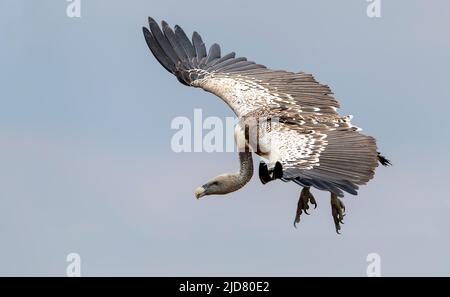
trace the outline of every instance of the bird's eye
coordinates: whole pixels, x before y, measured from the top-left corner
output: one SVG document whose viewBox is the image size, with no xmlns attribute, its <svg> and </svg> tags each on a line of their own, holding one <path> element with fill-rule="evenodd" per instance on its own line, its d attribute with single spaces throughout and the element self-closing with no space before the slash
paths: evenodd
<svg viewBox="0 0 450 297">
<path fill-rule="evenodd" d="M 214 185 L 218 185 L 218 183 L 219 182 L 215 181 L 210 184 L 211 186 Z"/>
</svg>

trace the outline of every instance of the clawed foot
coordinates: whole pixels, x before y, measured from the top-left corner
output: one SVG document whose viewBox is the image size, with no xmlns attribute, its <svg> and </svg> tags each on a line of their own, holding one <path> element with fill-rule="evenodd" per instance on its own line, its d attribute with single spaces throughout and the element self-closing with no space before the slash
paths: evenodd
<svg viewBox="0 0 450 297">
<path fill-rule="evenodd" d="M 331 203 L 332 215 L 334 220 L 336 231 L 339 235 L 340 233 L 341 228 L 340 224 L 344 224 L 343 220 L 345 215 L 345 206 L 343 202 L 337 197 L 337 195 L 332 193 L 331 196 Z"/>
<path fill-rule="evenodd" d="M 294 222 L 294 226 L 296 229 L 296 224 L 300 222 L 300 217 L 303 212 L 304 212 L 308 215 L 310 214 L 306 211 L 309 209 L 309 204 L 310 202 L 313 206 L 314 204 L 314 209 L 317 208 L 317 204 L 314 197 L 311 193 L 309 187 L 305 187 L 301 192 L 298 203 L 297 208 L 296 214 Z"/>
</svg>

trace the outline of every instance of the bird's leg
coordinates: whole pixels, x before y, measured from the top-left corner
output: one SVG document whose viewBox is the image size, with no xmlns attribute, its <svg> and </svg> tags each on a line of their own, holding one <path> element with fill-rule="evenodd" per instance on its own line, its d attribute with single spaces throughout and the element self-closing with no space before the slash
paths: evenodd
<svg viewBox="0 0 450 297">
<path fill-rule="evenodd" d="M 300 222 L 300 217 L 303 212 L 304 212 L 308 215 L 310 214 L 306 211 L 309 209 L 309 204 L 310 202 L 313 206 L 314 204 L 314 209 L 317 208 L 317 204 L 315 199 L 313 195 L 312 195 L 310 191 L 310 187 L 304 187 L 302 191 L 301 192 L 298 202 L 296 214 L 294 222 L 294 227 L 296 227 L 296 224 Z"/>
<path fill-rule="evenodd" d="M 272 180 L 272 179 L 268 170 L 267 164 L 263 161 L 261 161 L 259 165 L 259 177 L 262 184 L 265 184 Z"/>
<path fill-rule="evenodd" d="M 273 169 L 269 170 L 267 165 L 265 162 L 261 161 L 259 167 L 259 175 L 260 181 L 264 184 L 276 179 L 282 178 L 283 174 L 283 170 L 282 166 L 280 162 L 276 162 L 276 163 Z"/>
<path fill-rule="evenodd" d="M 336 230 L 337 233 L 340 234 L 341 227 L 340 224 L 344 224 L 343 220 L 345 215 L 345 206 L 343 202 L 338 198 L 336 194 L 332 193 L 331 194 L 331 203 L 332 215 L 333 217 Z"/>
<path fill-rule="evenodd" d="M 271 173 L 272 173 L 272 178 L 273 180 L 277 179 L 281 179 L 283 176 L 283 168 L 281 163 L 277 161 Z"/>
</svg>

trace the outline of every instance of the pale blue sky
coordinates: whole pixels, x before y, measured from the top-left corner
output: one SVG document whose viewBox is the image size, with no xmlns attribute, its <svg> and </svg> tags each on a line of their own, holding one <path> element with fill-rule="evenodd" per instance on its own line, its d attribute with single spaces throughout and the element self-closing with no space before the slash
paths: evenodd
<svg viewBox="0 0 450 297">
<path fill-rule="evenodd" d="M 365 13 L 367 2 L 363 0 L 339 1 L 248 1 L 242 3 L 199 1 L 154 1 L 82 0 L 82 18 L 70 20 L 65 13 L 67 2 L 62 0 L 27 1 L 23 0 L 1 0 L 0 5 L 0 237 L 0 275 L 65 275 L 67 253 L 75 252 L 82 256 L 82 275 L 365 275 L 367 254 L 373 252 L 381 254 L 383 275 L 450 275 L 450 200 L 448 189 L 449 139 L 450 2 L 442 0 L 424 1 L 414 0 L 382 1 L 382 19 L 369 19 Z M 194 108 L 202 108 L 204 114 L 222 117 L 233 115 L 227 106 L 212 95 L 180 84 L 155 61 L 145 44 L 141 29 L 148 15 L 182 26 L 186 32 L 199 31 L 207 44 L 220 43 L 224 52 L 232 51 L 271 68 L 313 73 L 318 80 L 331 86 L 342 106 L 341 113 L 355 115 L 353 122 L 378 139 L 380 150 L 393 161 L 394 167 L 378 169 L 375 179 L 361 190 L 358 197 L 345 197 L 348 213 L 341 237 L 335 234 L 327 194 L 314 191 L 320 206 L 295 229 L 292 225 L 300 187 L 279 182 L 263 186 L 256 178 L 242 190 L 225 197 L 210 197 L 196 202 L 194 189 L 217 174 L 238 169 L 237 155 L 230 153 L 172 153 L 170 121 L 176 116 L 192 117 Z"/>
</svg>

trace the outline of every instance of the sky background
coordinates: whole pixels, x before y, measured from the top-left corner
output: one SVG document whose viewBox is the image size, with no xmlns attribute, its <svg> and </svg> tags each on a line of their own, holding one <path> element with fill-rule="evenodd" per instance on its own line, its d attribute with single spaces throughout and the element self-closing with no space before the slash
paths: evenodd
<svg viewBox="0 0 450 297">
<path fill-rule="evenodd" d="M 21 0 L 1 0 L 0 8 L 0 276 L 65 276 L 68 253 L 75 252 L 81 256 L 83 276 L 303 276 L 366 275 L 366 256 L 373 251 L 381 255 L 382 275 L 450 275 L 450 240 L 449 153 L 450 1 L 382 0 L 382 18 L 367 18 L 365 0 L 337 1 L 207 1 L 81 0 L 81 18 L 67 18 L 64 0 L 25 1 Z M 313 190 L 320 206 L 295 229 L 292 225 L 300 188 L 294 184 L 275 182 L 263 186 L 256 177 L 242 190 L 223 197 L 208 197 L 199 201 L 194 198 L 194 189 L 212 177 L 239 168 L 236 153 L 173 153 L 170 146 L 172 119 L 177 116 L 193 117 L 193 108 L 202 108 L 205 116 L 232 116 L 231 110 L 216 97 L 200 90 L 183 86 L 159 65 L 146 46 L 141 29 L 149 15 L 182 26 L 189 36 L 196 29 L 207 44 L 220 43 L 224 53 L 232 51 L 271 68 L 313 73 L 320 82 L 330 85 L 342 105 L 341 114 L 353 114 L 355 124 L 377 138 L 380 150 L 395 164 L 389 168 L 378 168 L 375 178 L 355 196 L 344 197 L 347 210 L 342 236 L 335 235 L 328 194 Z"/>
</svg>

